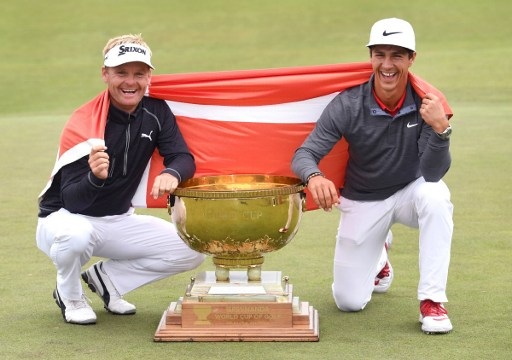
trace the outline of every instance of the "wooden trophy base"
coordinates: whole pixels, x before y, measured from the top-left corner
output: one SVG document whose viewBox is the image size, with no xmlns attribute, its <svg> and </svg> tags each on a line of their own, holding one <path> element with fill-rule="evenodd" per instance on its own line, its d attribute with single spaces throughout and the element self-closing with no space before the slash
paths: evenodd
<svg viewBox="0 0 512 360">
<path fill-rule="evenodd" d="M 198 277 L 192 280 L 186 291 L 185 296 L 172 303 L 163 314 L 154 337 L 154 341 L 163 342 L 198 341 L 319 341 L 319 327 L 318 312 L 306 302 L 299 301 L 298 297 L 292 296 L 292 285 L 281 278 L 281 271 L 261 271 L 261 281 L 247 281 L 247 272 L 237 271 L 230 271 L 229 281 L 217 282 L 213 271 L 201 272 Z"/>
</svg>

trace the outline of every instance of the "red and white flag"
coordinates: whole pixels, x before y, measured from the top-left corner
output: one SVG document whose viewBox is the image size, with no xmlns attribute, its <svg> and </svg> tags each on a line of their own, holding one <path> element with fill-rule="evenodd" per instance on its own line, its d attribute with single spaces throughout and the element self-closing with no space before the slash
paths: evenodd
<svg viewBox="0 0 512 360">
<path fill-rule="evenodd" d="M 348 88 L 367 81 L 373 71 L 369 63 L 349 63 L 344 64 L 257 70 L 249 70 L 161 75 L 152 75 L 149 96 L 166 100 L 176 117 L 181 131 L 196 160 L 196 176 L 236 174 L 263 174 L 293 176 L 290 166 L 293 154 L 311 131 L 324 108 L 338 93 Z M 83 120 L 73 121 L 73 115 L 64 131 L 58 158 L 52 176 L 57 172 L 62 158 L 73 159 L 69 152 L 78 153 L 77 146 L 89 149 L 85 153 L 81 152 L 83 157 L 89 152 L 91 139 L 102 139 L 108 104 L 107 94 L 102 93 L 77 113 L 88 116 L 92 123 L 84 124 L 86 117 L 80 116 Z M 154 200 L 149 194 L 154 178 L 163 168 L 162 160 L 156 152 L 148 167 L 133 201 L 135 207 L 167 207 L 165 199 Z M 342 187 L 348 155 L 348 145 L 342 140 L 320 163 L 320 168 L 328 178 L 334 181 L 338 187 Z M 416 76 L 410 74 L 414 89 L 421 97 L 427 92 L 434 92 L 444 98 L 440 92 Z M 306 207 L 311 210 L 317 207 L 309 200 Z M 451 116 L 451 110 L 445 101 L 445 112 Z M 82 136 L 76 128 L 73 123 L 84 130 Z"/>
</svg>

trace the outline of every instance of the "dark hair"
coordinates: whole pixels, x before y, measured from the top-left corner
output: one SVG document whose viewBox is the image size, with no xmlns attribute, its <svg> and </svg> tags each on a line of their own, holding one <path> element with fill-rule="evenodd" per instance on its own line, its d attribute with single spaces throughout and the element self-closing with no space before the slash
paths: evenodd
<svg viewBox="0 0 512 360">
<path fill-rule="evenodd" d="M 404 49 L 408 54 L 409 58 L 412 58 L 414 53 L 415 52 L 409 49 L 401 47 L 403 48 L 401 49 Z M 372 56 L 372 52 L 373 48 L 375 45 L 369 47 L 369 53 L 370 57 Z M 392 46 L 396 46 L 394 45 L 389 45 Z"/>
</svg>

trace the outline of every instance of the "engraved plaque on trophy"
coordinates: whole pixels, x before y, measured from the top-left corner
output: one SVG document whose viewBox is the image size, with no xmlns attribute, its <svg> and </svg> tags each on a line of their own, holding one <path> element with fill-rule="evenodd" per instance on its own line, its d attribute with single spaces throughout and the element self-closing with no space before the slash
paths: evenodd
<svg viewBox="0 0 512 360">
<path fill-rule="evenodd" d="M 198 177 L 182 183 L 175 193 L 176 197 L 173 206 L 169 205 L 169 211 L 181 237 L 188 246 L 195 250 L 212 256 L 216 271 L 205 271 L 192 278 L 181 298 L 174 300 L 163 314 L 154 337 L 155 341 L 319 341 L 318 314 L 313 307 L 293 294 L 293 288 L 287 276 L 282 276 L 281 271 L 262 271 L 263 254 L 281 249 L 290 242 L 297 232 L 304 207 L 304 188 L 299 179 L 281 176 L 251 174 Z"/>
</svg>

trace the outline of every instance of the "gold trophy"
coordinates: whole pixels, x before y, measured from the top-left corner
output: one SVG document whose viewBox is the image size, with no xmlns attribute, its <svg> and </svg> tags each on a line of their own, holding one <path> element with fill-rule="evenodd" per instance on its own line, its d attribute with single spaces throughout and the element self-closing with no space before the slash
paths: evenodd
<svg viewBox="0 0 512 360">
<path fill-rule="evenodd" d="M 174 204 L 168 203 L 168 210 L 181 238 L 192 249 L 212 256 L 216 271 L 205 271 L 192 278 L 185 291 L 184 296 L 171 303 L 163 315 L 154 337 L 154 341 L 319 341 L 318 312 L 311 306 L 292 294 L 292 287 L 287 276 L 282 276 L 280 271 L 261 271 L 264 260 L 264 254 L 281 249 L 292 240 L 296 233 L 305 207 L 304 187 L 299 179 L 291 177 L 256 174 L 195 177 L 182 183 L 175 192 Z"/>
</svg>

